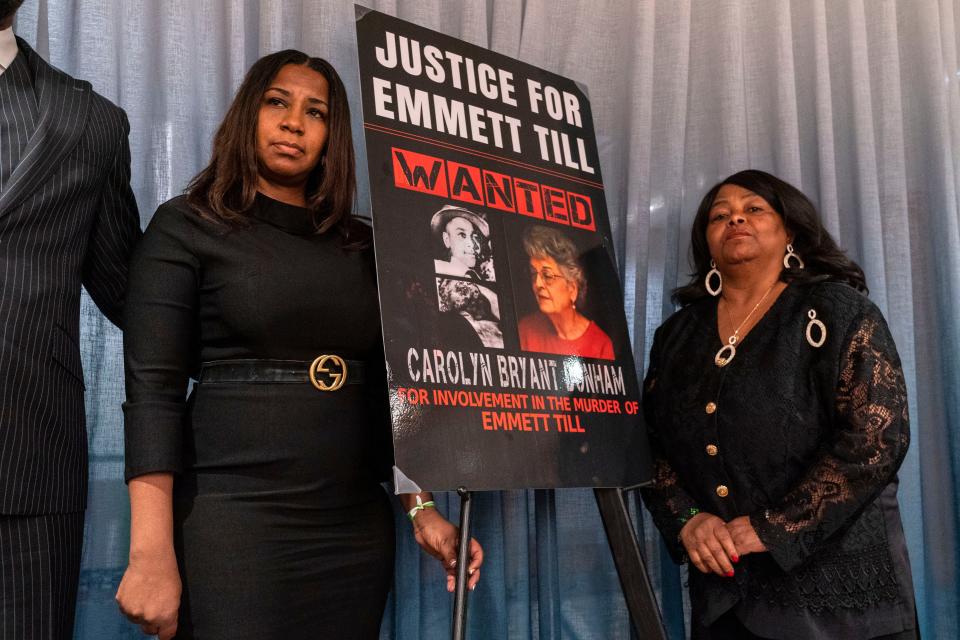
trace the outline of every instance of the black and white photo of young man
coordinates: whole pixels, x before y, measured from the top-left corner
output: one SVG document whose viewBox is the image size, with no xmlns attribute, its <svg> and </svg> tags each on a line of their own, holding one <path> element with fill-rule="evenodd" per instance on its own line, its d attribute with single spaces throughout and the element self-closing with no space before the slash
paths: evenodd
<svg viewBox="0 0 960 640">
<path fill-rule="evenodd" d="M 437 256 L 434 262 L 435 272 L 439 275 L 463 277 L 473 280 L 495 282 L 495 276 L 489 241 L 490 228 L 483 214 L 475 213 L 459 206 L 447 205 L 436 212 L 431 219 L 431 230 L 438 248 Z"/>
</svg>

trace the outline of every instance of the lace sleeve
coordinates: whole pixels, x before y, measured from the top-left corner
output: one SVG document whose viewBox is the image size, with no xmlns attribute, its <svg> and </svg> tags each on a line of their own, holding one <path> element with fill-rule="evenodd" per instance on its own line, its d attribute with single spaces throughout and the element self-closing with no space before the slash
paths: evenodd
<svg viewBox="0 0 960 640">
<path fill-rule="evenodd" d="M 879 494 L 893 479 L 905 455 L 909 441 L 909 426 L 905 383 L 894 343 L 885 322 L 876 309 L 872 307 L 854 321 L 841 353 L 835 403 L 835 428 L 828 441 L 822 445 L 821 454 L 794 489 L 788 493 L 778 505 L 750 517 L 754 528 L 772 556 L 782 569 L 789 571 L 829 542 L 830 537 L 850 524 Z"/>
<path fill-rule="evenodd" d="M 667 460 L 659 438 L 653 409 L 656 398 L 655 390 L 657 378 L 657 341 L 655 337 L 651 357 L 651 361 L 644 384 L 643 399 L 643 408 L 649 439 L 650 449 L 653 462 L 653 484 L 641 490 L 644 501 L 657 527 L 661 533 L 672 558 L 679 564 L 685 562 L 686 552 L 679 540 L 679 533 L 685 523 L 700 511 L 696 503 L 683 487 L 678 476 Z"/>
</svg>

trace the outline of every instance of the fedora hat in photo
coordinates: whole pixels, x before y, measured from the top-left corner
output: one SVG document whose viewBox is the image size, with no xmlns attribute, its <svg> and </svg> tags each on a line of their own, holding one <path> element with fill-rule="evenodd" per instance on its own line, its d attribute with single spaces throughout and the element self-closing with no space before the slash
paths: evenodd
<svg viewBox="0 0 960 640">
<path fill-rule="evenodd" d="M 450 205 L 446 205 L 435 213 L 431 220 L 431 229 L 434 235 L 439 238 L 449 222 L 454 218 L 463 218 L 467 220 L 485 237 L 489 237 L 489 225 L 482 215 L 473 212 L 458 206 Z"/>
</svg>

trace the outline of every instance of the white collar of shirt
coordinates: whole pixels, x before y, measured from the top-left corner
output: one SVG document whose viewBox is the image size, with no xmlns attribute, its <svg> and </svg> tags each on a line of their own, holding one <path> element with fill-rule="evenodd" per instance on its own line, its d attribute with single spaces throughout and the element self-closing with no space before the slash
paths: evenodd
<svg viewBox="0 0 960 640">
<path fill-rule="evenodd" d="M 0 31 L 0 73 L 11 65 L 18 52 L 16 39 L 12 27 Z"/>
</svg>

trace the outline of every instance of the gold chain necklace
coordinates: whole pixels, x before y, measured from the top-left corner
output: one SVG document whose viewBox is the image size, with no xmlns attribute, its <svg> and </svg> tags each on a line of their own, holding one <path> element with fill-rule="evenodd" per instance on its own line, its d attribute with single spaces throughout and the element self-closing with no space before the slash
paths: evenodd
<svg viewBox="0 0 960 640">
<path fill-rule="evenodd" d="M 746 323 L 752 316 L 777 284 L 776 280 L 735 330 L 728 340 L 728 344 L 724 345 L 716 354 L 714 360 L 715 364 L 719 367 L 723 367 L 733 360 L 736 354 L 736 345 L 739 340 L 739 335 L 740 331 Z"/>
</svg>

